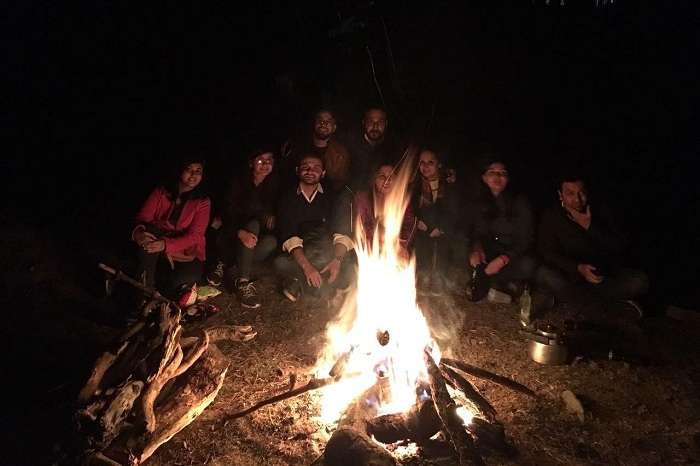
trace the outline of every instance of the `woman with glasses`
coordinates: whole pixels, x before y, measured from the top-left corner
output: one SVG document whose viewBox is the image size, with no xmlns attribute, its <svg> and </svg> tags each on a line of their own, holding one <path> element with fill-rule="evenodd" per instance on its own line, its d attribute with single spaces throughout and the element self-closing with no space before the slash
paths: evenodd
<svg viewBox="0 0 700 466">
<path fill-rule="evenodd" d="M 470 300 L 479 301 L 485 297 L 490 287 L 508 294 L 514 299 L 522 295 L 523 287 L 532 277 L 536 266 L 535 260 L 530 253 L 534 239 L 533 213 L 529 202 L 525 197 L 511 193 L 509 189 L 510 174 L 506 163 L 500 157 L 489 157 L 482 167 L 482 192 L 480 197 L 473 242 L 469 260 L 470 266 L 476 269 L 476 283 L 472 283 Z"/>
<path fill-rule="evenodd" d="M 234 288 L 238 295 L 242 306 L 248 308 L 258 308 L 260 304 L 251 275 L 252 266 L 255 261 L 261 261 L 268 257 L 277 247 L 277 242 L 273 234 L 275 226 L 275 212 L 278 193 L 278 181 L 274 171 L 275 155 L 271 149 L 263 148 L 252 152 L 248 159 L 248 170 L 245 175 L 234 179 L 225 198 L 222 213 L 222 231 L 219 235 L 217 242 L 219 258 L 215 268 L 206 276 L 209 283 L 215 286 L 220 285 L 225 277 L 232 279 Z M 238 266 L 235 271 L 231 268 L 234 263 Z"/>
</svg>

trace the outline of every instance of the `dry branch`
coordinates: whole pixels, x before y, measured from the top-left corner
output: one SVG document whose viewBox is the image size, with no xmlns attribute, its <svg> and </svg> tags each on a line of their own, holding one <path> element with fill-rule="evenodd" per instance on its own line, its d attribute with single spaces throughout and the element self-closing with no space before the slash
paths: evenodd
<svg viewBox="0 0 700 466">
<path fill-rule="evenodd" d="M 442 363 L 439 366 L 440 371 L 446 382 L 454 388 L 463 392 L 472 409 L 490 422 L 495 421 L 496 411 L 490 403 L 474 388 L 472 384 L 459 374 Z"/>
<path fill-rule="evenodd" d="M 483 461 L 476 451 L 472 440 L 468 435 L 462 422 L 456 412 L 456 404 L 449 394 L 445 382 L 437 365 L 428 350 L 424 351 L 424 358 L 428 374 L 431 391 L 431 395 L 438 415 L 442 423 L 444 430 L 459 458 L 459 465 L 484 465 Z"/>
<path fill-rule="evenodd" d="M 288 399 L 310 391 L 315 390 L 336 382 L 335 378 L 329 377 L 331 378 L 315 379 L 310 380 L 306 385 L 271 397 L 260 402 L 244 410 L 228 415 L 225 419 L 225 421 L 242 417 L 255 411 L 267 405 Z"/>
<path fill-rule="evenodd" d="M 505 387 L 532 397 L 537 397 L 537 395 L 529 388 L 509 378 L 499 375 L 478 367 L 456 360 L 448 358 L 442 358 L 441 363 L 460 370 L 465 373 L 476 377 L 490 381 Z"/>
</svg>

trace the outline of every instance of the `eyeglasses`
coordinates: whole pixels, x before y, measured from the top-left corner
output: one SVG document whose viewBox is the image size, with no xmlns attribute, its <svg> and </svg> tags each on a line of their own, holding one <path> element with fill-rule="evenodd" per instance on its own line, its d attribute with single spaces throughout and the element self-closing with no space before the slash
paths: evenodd
<svg viewBox="0 0 700 466">
<path fill-rule="evenodd" d="M 273 165 L 274 161 L 273 159 L 258 159 L 253 162 L 257 165 Z"/>
</svg>

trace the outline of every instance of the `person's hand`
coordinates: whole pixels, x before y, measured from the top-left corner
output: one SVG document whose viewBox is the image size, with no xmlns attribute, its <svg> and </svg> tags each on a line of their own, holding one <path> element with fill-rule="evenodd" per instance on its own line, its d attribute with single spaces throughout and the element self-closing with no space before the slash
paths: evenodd
<svg viewBox="0 0 700 466">
<path fill-rule="evenodd" d="M 603 277 L 595 273 L 596 267 L 590 264 L 579 264 L 577 267 L 578 272 L 582 275 L 587 282 L 594 284 L 598 284 L 603 281 Z"/>
<path fill-rule="evenodd" d="M 257 236 L 250 232 L 246 230 L 240 229 L 238 232 L 238 237 L 245 247 L 249 249 L 253 249 L 256 245 L 258 240 Z"/>
<path fill-rule="evenodd" d="M 589 204 L 584 212 L 580 212 L 574 209 L 567 209 L 572 219 L 578 224 L 586 230 L 590 227 L 591 221 L 591 210 Z"/>
<path fill-rule="evenodd" d="M 472 267 L 475 267 L 480 264 L 484 263 L 486 259 L 484 251 L 480 249 L 477 249 L 472 252 L 469 259 L 469 262 Z"/>
<path fill-rule="evenodd" d="M 316 288 L 320 288 L 323 281 L 321 275 L 316 268 L 310 265 L 302 269 L 307 280 L 307 284 Z"/>
<path fill-rule="evenodd" d="M 140 230 L 134 233 L 134 240 L 140 247 L 144 247 L 148 243 L 157 240 L 157 237 L 153 234 L 144 230 Z"/>
<path fill-rule="evenodd" d="M 144 244 L 143 249 L 148 253 L 157 253 L 162 251 L 165 250 L 165 240 L 154 240 L 148 242 Z"/>
<path fill-rule="evenodd" d="M 501 255 L 489 262 L 485 268 L 484 272 L 488 275 L 494 275 L 498 273 L 507 265 L 508 261 L 507 256 Z"/>
<path fill-rule="evenodd" d="M 265 225 L 268 231 L 269 230 L 273 230 L 275 226 L 275 216 L 273 215 L 269 215 L 265 220 Z"/>
<path fill-rule="evenodd" d="M 417 224 L 417 228 L 421 231 L 427 231 L 427 225 L 421 220 L 419 220 Z"/>
<path fill-rule="evenodd" d="M 339 273 L 341 266 L 341 260 L 337 258 L 333 258 L 320 272 L 320 274 L 329 273 L 328 283 L 334 283 Z"/>
<path fill-rule="evenodd" d="M 442 235 L 442 231 L 437 228 L 435 228 L 430 232 L 429 237 L 434 238 L 440 237 Z"/>
<path fill-rule="evenodd" d="M 447 169 L 446 170 L 446 179 L 447 183 L 455 183 L 457 180 L 457 173 L 455 169 L 449 168 Z"/>
<path fill-rule="evenodd" d="M 216 230 L 220 229 L 223 224 L 221 217 L 217 216 L 213 218 L 210 225 L 212 229 Z"/>
</svg>

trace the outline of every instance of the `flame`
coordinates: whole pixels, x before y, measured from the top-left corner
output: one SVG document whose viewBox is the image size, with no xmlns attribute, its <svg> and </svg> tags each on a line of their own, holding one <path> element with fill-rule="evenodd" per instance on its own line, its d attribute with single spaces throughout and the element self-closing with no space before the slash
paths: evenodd
<svg viewBox="0 0 700 466">
<path fill-rule="evenodd" d="M 415 270 L 415 257 L 407 258 L 400 253 L 399 238 L 405 211 L 409 201 L 408 185 L 411 174 L 410 163 L 405 163 L 394 173 L 391 190 L 386 195 L 383 202 L 375 202 L 374 211 L 378 221 L 370 241 L 359 220 L 356 224 L 356 251 L 358 259 L 358 276 L 356 293 L 345 302 L 338 316 L 327 328 L 328 345 L 317 366 L 318 373 L 325 377 L 334 363 L 345 354 L 347 358 L 345 374 L 356 374 L 322 390 L 322 421 L 328 423 L 336 421 L 349 404 L 381 378 L 385 383 L 388 379 L 390 396 L 381 403 L 379 414 L 407 411 L 416 401 L 416 382 L 427 375 L 423 355 L 426 347 L 430 347 L 434 359 L 439 363 L 440 351 L 431 336 L 430 329 L 423 313 L 416 303 Z M 388 331 L 389 341 L 384 345 L 380 344 L 378 336 Z"/>
</svg>

